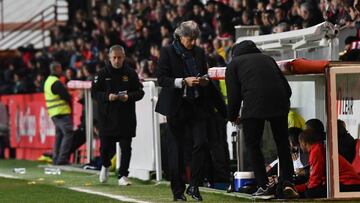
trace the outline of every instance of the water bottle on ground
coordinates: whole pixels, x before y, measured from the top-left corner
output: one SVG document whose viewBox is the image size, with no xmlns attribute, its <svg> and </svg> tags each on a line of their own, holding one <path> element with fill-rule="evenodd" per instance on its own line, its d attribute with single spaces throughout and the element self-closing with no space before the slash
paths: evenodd
<svg viewBox="0 0 360 203">
<path fill-rule="evenodd" d="M 14 173 L 19 174 L 26 174 L 26 168 L 14 168 L 13 171 Z"/>
</svg>

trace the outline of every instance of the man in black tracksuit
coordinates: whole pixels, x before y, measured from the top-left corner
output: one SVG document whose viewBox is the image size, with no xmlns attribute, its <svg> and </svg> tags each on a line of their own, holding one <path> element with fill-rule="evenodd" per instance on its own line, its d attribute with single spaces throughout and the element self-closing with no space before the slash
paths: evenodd
<svg viewBox="0 0 360 203">
<path fill-rule="evenodd" d="M 136 132 L 136 119 L 135 102 L 141 99 L 144 95 L 143 87 L 139 80 L 136 72 L 128 65 L 124 63 L 125 55 L 123 47 L 119 45 L 115 45 L 110 48 L 109 55 L 110 63 L 95 76 L 92 86 L 93 97 L 98 101 L 99 117 L 99 133 L 101 145 L 100 148 L 102 163 L 102 167 L 99 178 L 102 183 L 107 181 L 109 174 L 109 167 L 111 164 L 110 160 L 114 156 L 116 147 L 116 142 L 120 142 L 121 154 L 121 159 L 118 184 L 121 185 L 127 185 L 131 184 L 127 179 L 129 166 L 131 155 L 131 142 Z"/>
<path fill-rule="evenodd" d="M 226 81 L 228 100 L 228 120 L 237 124 L 242 123 L 246 147 L 250 157 L 249 157 L 259 188 L 253 195 L 260 198 L 270 198 L 274 196 L 275 190 L 275 184 L 269 183 L 266 174 L 264 158 L 260 148 L 260 144 L 263 132 L 264 124 L 266 120 L 270 122 L 273 135 L 276 145 L 280 163 L 280 179 L 285 193 L 288 197 L 297 196 L 290 181 L 294 172 L 289 146 L 287 126 L 287 119 L 290 103 L 291 89 L 286 79 L 281 72 L 273 58 L 263 54 L 261 52 L 252 41 L 247 40 L 233 46 L 233 59 L 227 67 L 226 74 Z M 241 102 L 243 102 L 242 112 L 240 118 L 239 111 L 241 106 Z"/>
</svg>

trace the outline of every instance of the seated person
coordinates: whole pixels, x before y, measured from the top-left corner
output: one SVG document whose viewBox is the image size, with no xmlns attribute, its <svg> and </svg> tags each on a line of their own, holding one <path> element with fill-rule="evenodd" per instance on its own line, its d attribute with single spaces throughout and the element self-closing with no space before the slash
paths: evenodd
<svg viewBox="0 0 360 203">
<path fill-rule="evenodd" d="M 343 156 L 349 163 L 352 163 L 355 156 L 355 152 L 356 142 L 354 138 L 350 135 L 346 129 L 346 125 L 343 120 L 338 119 L 337 123 L 338 131 L 338 146 L 339 154 Z"/>
<path fill-rule="evenodd" d="M 319 119 L 313 118 L 315 119 L 309 119 L 305 124 L 306 128 L 304 129 L 311 129 L 315 131 L 321 138 L 322 141 L 325 141 L 326 139 L 326 134 L 324 128 L 325 130 L 323 123 Z"/>
<path fill-rule="evenodd" d="M 303 130 L 299 128 L 293 127 L 288 129 L 289 135 L 289 140 L 291 151 L 293 162 L 294 169 L 296 177 L 295 180 L 296 183 L 303 183 L 307 181 L 309 176 L 309 168 L 308 161 L 309 157 L 308 153 L 301 150 L 298 138 L 299 138 L 300 132 L 301 134 Z"/>
<path fill-rule="evenodd" d="M 309 153 L 309 164 L 311 169 L 308 183 L 304 184 L 296 185 L 297 192 L 302 193 L 305 197 L 312 198 L 319 198 L 326 197 L 326 163 L 325 148 L 322 141 L 322 135 L 312 129 L 306 129 L 300 134 L 299 139 L 300 146 L 302 150 Z M 355 170 L 352 167 L 340 154 L 339 157 L 339 171 L 340 191 L 351 191 L 358 190 L 360 185 L 360 176 L 356 174 Z"/>
<path fill-rule="evenodd" d="M 308 158 L 308 154 L 304 152 L 300 149 L 299 141 L 298 140 L 299 134 L 303 131 L 301 128 L 295 127 L 290 127 L 288 130 L 289 136 L 289 140 L 291 151 L 292 156 L 295 175 L 296 175 L 295 180 L 296 183 L 302 183 L 306 182 L 309 176 Z M 267 168 L 267 172 L 269 177 L 276 178 L 277 170 L 278 159 L 275 160 L 275 161 L 270 164 Z"/>
</svg>

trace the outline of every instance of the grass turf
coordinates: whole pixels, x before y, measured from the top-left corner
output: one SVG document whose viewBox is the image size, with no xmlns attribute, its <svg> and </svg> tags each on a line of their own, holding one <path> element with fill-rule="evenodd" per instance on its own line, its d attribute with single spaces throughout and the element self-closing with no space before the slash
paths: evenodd
<svg viewBox="0 0 360 203">
<path fill-rule="evenodd" d="M 77 172 L 70 172 L 62 171 L 61 175 L 48 175 L 44 174 L 44 169 L 37 166 L 41 163 L 31 161 L 13 160 L 0 160 L 0 173 L 15 176 L 21 179 L 25 179 L 25 188 L 39 185 L 43 190 L 47 186 L 55 188 L 63 189 L 65 196 L 67 192 L 73 192 L 66 189 L 68 187 L 75 187 L 124 196 L 135 199 L 153 202 L 172 202 L 172 197 L 170 189 L 168 185 L 160 184 L 156 184 L 151 181 L 143 181 L 135 179 L 131 179 L 133 185 L 126 187 L 121 187 L 117 185 L 117 179 L 115 176 L 111 176 L 107 184 L 100 184 L 98 180 L 98 175 L 94 174 L 81 173 Z M 247 199 L 237 197 L 227 196 L 220 194 L 202 192 L 204 202 L 229 202 L 250 201 Z M 31 202 L 40 202 L 49 194 L 54 192 L 38 192 L 39 193 Z M 16 174 L 13 172 L 13 168 L 26 168 L 26 174 Z M 65 202 L 79 202 L 77 201 L 83 197 L 80 194 L 78 199 L 76 192 L 70 200 Z M 18 193 L 27 194 L 23 196 L 32 196 L 31 192 L 23 191 L 23 193 L 20 189 Z M 0 183 L 0 188 L 5 187 L 1 180 Z M 17 196 L 16 190 L 11 196 Z M 34 185 L 27 185 L 28 182 L 36 184 Z M 93 201 L 89 196 L 88 201 L 93 202 Z M 85 197 L 90 195 L 82 193 Z M 61 197 L 56 199 L 62 201 Z M 19 202 L 14 200 L 13 202 Z"/>
<path fill-rule="evenodd" d="M 66 188 L 74 187 L 112 194 L 124 196 L 138 200 L 142 200 L 152 202 L 172 202 L 172 198 L 169 185 L 161 184 L 156 184 L 151 181 L 143 181 L 135 179 L 131 179 L 133 185 L 126 187 L 121 187 L 117 185 L 117 177 L 111 176 L 107 184 L 100 184 L 98 180 L 98 175 L 85 173 L 62 171 L 61 175 L 44 175 L 44 169 L 37 166 L 41 163 L 36 162 L 19 160 L 0 160 L 0 174 L 11 175 L 23 180 L 0 178 L 0 202 L 90 202 L 119 202 L 110 198 L 73 191 Z M 204 202 L 254 202 L 254 200 L 244 198 L 229 196 L 222 194 L 217 194 L 206 192 L 202 192 Z M 287 202 L 347 202 L 360 202 L 360 199 L 352 200 L 328 200 L 324 199 L 318 200 L 309 200 L 301 199 L 299 200 L 284 201 Z M 15 174 L 13 171 L 14 168 L 26 168 L 26 174 Z M 282 202 L 282 200 L 273 200 L 269 202 Z M 187 201 L 194 202 L 189 196 Z"/>
<path fill-rule="evenodd" d="M 76 202 L 80 203 L 87 202 L 119 202 L 115 200 L 105 197 L 73 191 L 66 188 L 61 188 L 56 186 L 45 184 L 27 184 L 30 182 L 26 180 L 10 179 L 4 178 L 0 178 L 0 192 L 1 202 L 41 202 L 45 203 L 50 202 Z"/>
</svg>

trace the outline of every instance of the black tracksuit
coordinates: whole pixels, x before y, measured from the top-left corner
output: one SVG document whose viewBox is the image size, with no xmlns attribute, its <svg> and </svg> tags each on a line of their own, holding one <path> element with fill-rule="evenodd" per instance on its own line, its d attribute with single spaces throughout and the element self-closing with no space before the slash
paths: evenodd
<svg viewBox="0 0 360 203">
<path fill-rule="evenodd" d="M 128 171 L 131 155 L 131 145 L 132 137 L 135 137 L 136 133 L 136 119 L 135 102 L 141 99 L 144 95 L 143 87 L 139 80 L 136 72 L 125 63 L 121 69 L 115 69 L 109 64 L 96 75 L 92 84 L 92 89 L 93 97 L 98 101 L 99 117 L 99 133 L 101 144 L 100 148 L 103 167 L 109 167 L 111 164 L 110 160 L 115 153 L 115 143 L 120 141 L 121 155 L 121 164 L 119 173 L 119 177 L 128 175 Z M 127 91 L 128 99 L 126 102 L 118 101 L 109 101 L 109 93 L 116 94 L 120 91 Z"/>
<path fill-rule="evenodd" d="M 249 158 L 254 171 L 258 186 L 265 186 L 268 181 L 265 168 L 264 158 L 260 148 L 260 142 L 262 137 L 265 119 L 270 122 L 279 158 L 281 170 L 281 177 L 286 180 L 291 180 L 293 173 L 293 165 L 290 153 L 287 126 L 287 115 L 289 110 L 291 91 L 290 86 L 278 67 L 275 61 L 270 57 L 261 53 L 252 41 L 244 41 L 234 46 L 233 52 L 233 58 L 230 64 L 228 64 L 226 72 L 226 81 L 228 100 L 228 117 L 229 121 L 234 121 L 238 116 L 242 101 L 243 103 L 241 117 L 243 128 L 246 147 L 249 152 Z"/>
</svg>

